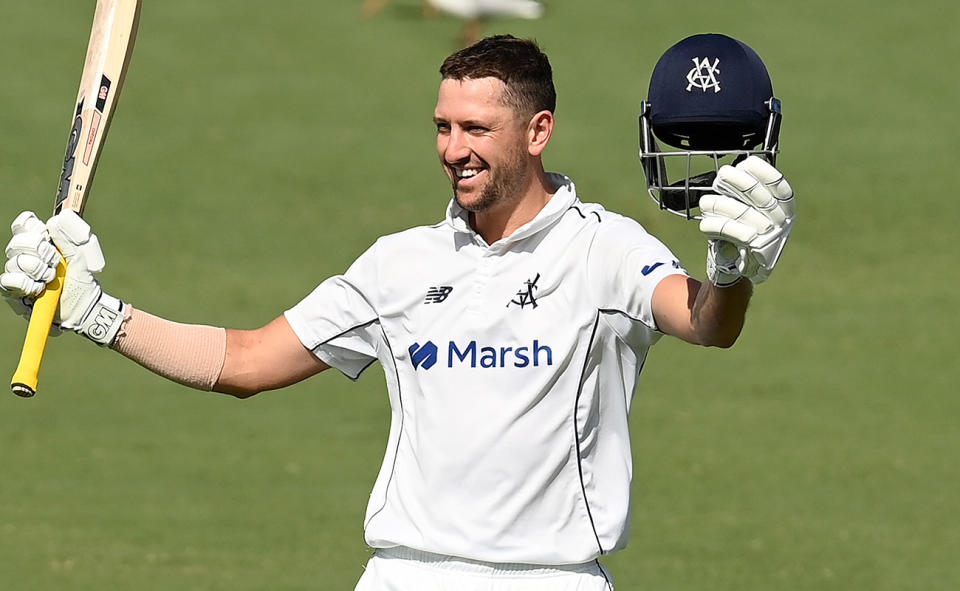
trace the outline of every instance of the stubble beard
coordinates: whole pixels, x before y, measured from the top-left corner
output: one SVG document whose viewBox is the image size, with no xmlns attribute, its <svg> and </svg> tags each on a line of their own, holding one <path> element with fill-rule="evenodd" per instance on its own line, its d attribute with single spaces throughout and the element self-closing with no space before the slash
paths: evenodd
<svg viewBox="0 0 960 591">
<path fill-rule="evenodd" d="M 481 190 L 478 198 L 471 203 L 466 203 L 461 199 L 454 183 L 454 197 L 458 205 L 465 210 L 474 213 L 486 212 L 499 205 L 520 198 L 520 192 L 526 176 L 525 166 L 522 157 L 519 153 L 515 153 L 512 158 L 501 166 L 496 175 L 491 168 L 487 168 L 490 179 Z"/>
</svg>

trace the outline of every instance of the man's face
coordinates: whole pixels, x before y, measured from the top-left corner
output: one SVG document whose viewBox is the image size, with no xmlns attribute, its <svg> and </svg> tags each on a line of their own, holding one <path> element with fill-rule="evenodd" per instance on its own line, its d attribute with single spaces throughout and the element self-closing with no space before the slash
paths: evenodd
<svg viewBox="0 0 960 591">
<path fill-rule="evenodd" d="M 526 122 L 501 100 L 505 89 L 503 82 L 495 78 L 461 80 L 445 79 L 441 82 L 434 118 L 437 129 L 437 151 L 442 165 L 453 186 L 455 198 L 460 206 L 469 211 L 476 212 L 486 211 L 497 205 L 519 199 L 525 182 L 529 175 L 530 156 L 526 149 Z"/>
</svg>

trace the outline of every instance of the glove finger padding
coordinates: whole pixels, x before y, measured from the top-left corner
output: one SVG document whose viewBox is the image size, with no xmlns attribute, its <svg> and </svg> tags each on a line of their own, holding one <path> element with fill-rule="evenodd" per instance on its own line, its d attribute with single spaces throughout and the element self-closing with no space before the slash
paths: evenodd
<svg viewBox="0 0 960 591">
<path fill-rule="evenodd" d="M 16 271 L 12 271 L 8 270 L 0 276 L 0 290 L 2 290 L 4 297 L 15 299 L 39 297 L 45 289 L 47 282 L 35 280 L 29 275 L 25 273 Z M 7 265 L 8 269 L 15 261 L 8 261 Z"/>
<path fill-rule="evenodd" d="M 4 267 L 4 271 L 0 276 L 0 289 L 8 305 L 19 315 L 27 319 L 31 316 L 35 298 L 42 294 L 48 282 L 54 279 L 61 256 L 52 243 L 46 227 L 33 212 L 22 212 L 11 224 L 13 236 L 5 249 L 6 261 Z M 50 336 L 58 336 L 62 332 L 56 323 L 51 327 Z"/>
<path fill-rule="evenodd" d="M 795 215 L 795 204 L 793 190 L 782 174 L 765 160 L 756 156 L 750 156 L 735 167 L 727 165 L 721 167 L 713 184 L 713 189 L 722 195 L 727 195 L 754 207 L 768 217 L 774 225 L 781 225 Z"/>
<path fill-rule="evenodd" d="M 34 212 L 28 211 L 24 211 L 17 216 L 11 224 L 11 230 L 14 235 L 23 233 L 32 232 L 46 234 L 46 228 L 43 222 L 38 218 Z"/>
<path fill-rule="evenodd" d="M 779 259 L 795 219 L 795 203 L 793 190 L 779 171 L 760 157 L 751 156 L 735 166 L 721 166 L 712 188 L 719 194 L 704 195 L 700 201 L 702 215 L 700 230 L 712 241 L 724 241 L 736 245 L 740 254 L 735 266 L 739 274 L 756 283 L 766 280 Z M 708 250 L 708 276 L 716 285 L 715 276 L 723 280 L 723 273 L 733 273 L 728 261 L 720 261 L 716 250 L 712 248 Z"/>
<path fill-rule="evenodd" d="M 45 226 L 32 212 L 23 212 L 11 224 L 13 236 L 5 248 L 6 261 L 3 273 L 0 277 L 0 287 L 4 296 L 18 299 L 26 297 L 37 297 L 42 293 L 47 283 L 55 278 L 55 270 L 61 259 L 60 255 L 52 244 Z"/>
<path fill-rule="evenodd" d="M 54 279 L 56 272 L 56 263 L 50 264 L 42 258 L 33 254 L 22 253 L 18 254 L 7 260 L 4 269 L 4 274 L 18 274 L 23 275 L 32 281 L 44 284 L 48 283 Z"/>
<path fill-rule="evenodd" d="M 761 157 L 752 156 L 743 161 L 739 166 L 744 170 L 748 172 L 764 185 L 769 193 L 775 198 L 786 219 L 792 219 L 795 214 L 795 207 L 794 192 L 782 173 Z"/>
<path fill-rule="evenodd" d="M 762 213 L 744 203 L 733 198 L 720 195 L 707 194 L 701 198 L 700 205 L 702 212 L 702 219 L 700 225 L 701 232 L 712 238 L 731 241 L 746 246 L 758 236 L 771 230 L 773 226 L 769 218 Z"/>
<path fill-rule="evenodd" d="M 78 215 L 68 210 L 48 220 L 47 228 L 54 243 L 66 259 L 68 264 L 68 273 L 72 264 L 82 260 L 83 264 L 82 269 L 91 273 L 99 273 L 105 268 L 105 262 L 97 236 L 93 234 L 89 225 Z"/>
<path fill-rule="evenodd" d="M 29 231 L 15 234 L 8 243 L 5 250 L 5 254 L 9 260 L 19 255 L 25 254 L 34 256 L 41 260 L 48 266 L 55 268 L 61 259 L 60 255 L 50 240 L 49 234 L 45 230 L 41 232 Z"/>
<path fill-rule="evenodd" d="M 25 272 L 34 280 L 47 282 L 53 279 L 53 275 L 47 270 L 54 270 L 62 258 L 50 240 L 49 234 L 44 224 L 31 212 L 22 212 L 11 225 L 13 236 L 5 248 L 5 252 L 8 262 L 5 266 L 5 272 Z M 20 259 L 17 263 L 16 267 L 11 267 L 10 262 Z M 25 255 L 26 259 L 21 259 Z"/>
</svg>

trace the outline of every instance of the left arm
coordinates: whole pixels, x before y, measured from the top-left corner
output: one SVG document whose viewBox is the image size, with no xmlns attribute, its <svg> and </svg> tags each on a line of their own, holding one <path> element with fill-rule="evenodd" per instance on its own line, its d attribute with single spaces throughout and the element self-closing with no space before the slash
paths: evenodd
<svg viewBox="0 0 960 591">
<path fill-rule="evenodd" d="M 712 187 L 718 194 L 704 195 L 699 203 L 703 216 L 699 227 L 708 239 L 707 270 L 708 282 L 702 283 L 691 278 L 675 275 L 664 278 L 656 288 L 652 297 L 652 308 L 655 320 L 661 331 L 691 343 L 729 348 L 736 341 L 744 325 L 745 315 L 753 290 L 753 284 L 766 281 L 780 257 L 794 222 L 796 209 L 793 191 L 780 172 L 761 158 L 752 156 L 735 166 L 722 166 Z"/>
<path fill-rule="evenodd" d="M 653 314 L 659 328 L 663 332 L 694 344 L 727 348 L 733 345 L 743 328 L 746 312 L 753 290 L 753 283 L 743 278 L 727 287 L 718 287 L 709 282 L 702 283 L 692 278 L 681 275 L 670 275 L 662 280 L 655 289 L 652 301 Z"/>
</svg>

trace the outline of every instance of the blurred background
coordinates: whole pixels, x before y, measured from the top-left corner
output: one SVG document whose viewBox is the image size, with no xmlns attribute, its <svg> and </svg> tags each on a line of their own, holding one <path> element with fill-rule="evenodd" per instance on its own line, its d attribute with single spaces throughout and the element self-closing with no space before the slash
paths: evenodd
<svg viewBox="0 0 960 591">
<path fill-rule="evenodd" d="M 951 176 L 959 150 L 956 2 L 664 2 L 547 0 L 540 20 L 486 20 L 482 32 L 535 37 L 551 57 L 558 89 L 557 129 L 544 162 L 574 178 L 582 197 L 636 218 L 673 248 L 690 271 L 702 278 L 705 246 L 694 224 L 660 212 L 647 196 L 637 156 L 637 116 L 654 62 L 668 46 L 693 33 L 722 32 L 746 42 L 764 58 L 785 111 L 779 164 L 798 193 L 800 217 L 784 258 L 770 281 L 758 287 L 744 334 L 731 351 L 698 349 L 666 338 L 651 352 L 631 416 L 635 462 L 632 540 L 627 550 L 605 559 L 620 590 L 954 590 L 960 588 L 960 507 L 956 222 L 960 209 Z M 432 117 L 441 61 L 459 46 L 464 22 L 441 13 L 425 14 L 420 0 L 394 0 L 370 17 L 358 1 L 273 1 L 145 2 L 134 56 L 86 214 L 106 250 L 105 288 L 140 308 L 170 319 L 243 328 L 265 324 L 348 264 L 379 235 L 441 220 L 450 191 L 435 157 Z M 71 334 L 50 342 L 36 399 L 0 395 L 0 589 L 73 589 L 352 589 L 369 554 L 362 537 L 363 510 L 385 448 L 389 414 L 381 370 L 375 365 L 355 384 L 335 372 L 243 402 L 176 386 Z M 0 221 L 30 208 L 47 217 L 52 207 L 95 2 L 7 2 L 0 28 Z M 19 318 L 0 314 L 0 358 L 12 375 L 26 326 Z"/>
</svg>

